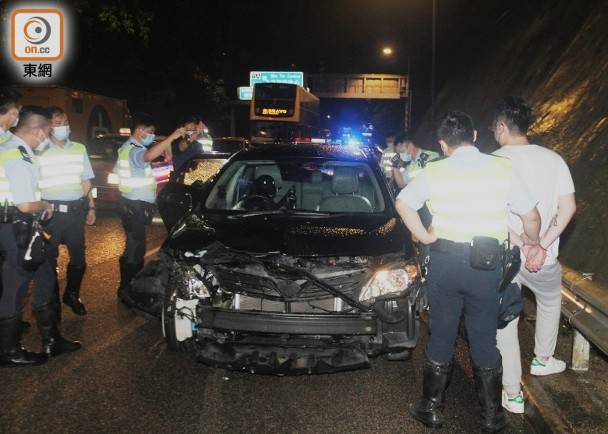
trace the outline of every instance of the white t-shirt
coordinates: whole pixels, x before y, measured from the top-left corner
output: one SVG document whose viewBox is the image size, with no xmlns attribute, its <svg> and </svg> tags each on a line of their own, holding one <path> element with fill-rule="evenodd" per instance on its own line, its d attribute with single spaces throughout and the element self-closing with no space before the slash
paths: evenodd
<svg viewBox="0 0 608 434">
<path fill-rule="evenodd" d="M 570 170 L 561 156 L 553 151 L 537 145 L 514 145 L 512 146 L 505 146 L 495 151 L 495 155 L 506 157 L 512 160 L 513 168 L 522 178 L 532 196 L 537 202 L 537 208 L 541 217 L 541 236 L 547 231 L 557 213 L 558 198 L 564 195 L 574 193 L 575 189 Z M 559 237 L 549 246 L 545 246 L 547 250 L 547 258 L 544 264 L 551 264 L 557 261 L 559 250 Z M 523 231 L 523 225 L 519 216 L 509 213 L 509 227 L 516 233 L 520 235 Z"/>
</svg>

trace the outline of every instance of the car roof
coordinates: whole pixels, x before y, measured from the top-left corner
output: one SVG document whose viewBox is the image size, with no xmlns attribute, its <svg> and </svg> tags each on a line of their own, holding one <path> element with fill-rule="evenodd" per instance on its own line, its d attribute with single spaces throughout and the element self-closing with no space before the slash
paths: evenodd
<svg viewBox="0 0 608 434">
<path fill-rule="evenodd" d="M 223 137 L 217 137 L 212 139 L 214 140 L 218 140 L 235 141 L 239 141 L 244 142 L 248 141 L 247 139 L 243 137 L 238 137 L 227 136 Z"/>
<path fill-rule="evenodd" d="M 234 159 L 239 160 L 257 159 L 261 160 L 268 159 L 287 159 L 296 157 L 303 158 L 313 158 L 368 162 L 372 161 L 373 157 L 361 149 L 342 146 L 319 144 L 300 144 L 259 144 L 235 154 Z"/>
</svg>

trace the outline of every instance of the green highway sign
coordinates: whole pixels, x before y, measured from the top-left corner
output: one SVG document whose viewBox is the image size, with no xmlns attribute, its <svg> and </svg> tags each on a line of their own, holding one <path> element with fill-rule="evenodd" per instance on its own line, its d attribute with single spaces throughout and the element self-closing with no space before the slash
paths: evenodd
<svg viewBox="0 0 608 434">
<path fill-rule="evenodd" d="M 299 71 L 250 71 L 250 87 L 253 87 L 257 83 L 275 83 L 294 84 L 300 86 L 304 86 L 304 73 Z"/>
</svg>

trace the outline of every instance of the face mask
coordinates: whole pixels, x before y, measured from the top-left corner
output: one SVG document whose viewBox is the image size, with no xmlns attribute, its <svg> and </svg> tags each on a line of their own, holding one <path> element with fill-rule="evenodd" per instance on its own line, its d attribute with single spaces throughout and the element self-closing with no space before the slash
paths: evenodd
<svg viewBox="0 0 608 434">
<path fill-rule="evenodd" d="M 12 125 L 10 126 L 12 127 L 16 127 L 19 121 L 19 116 L 17 116 L 14 121 Z"/>
<path fill-rule="evenodd" d="M 155 138 L 155 134 L 149 133 L 148 134 L 142 141 L 142 144 L 146 147 L 150 146 L 153 142 Z"/>
<path fill-rule="evenodd" d="M 53 127 L 52 133 L 55 138 L 60 141 L 62 141 L 66 140 L 69 136 L 71 132 L 70 127 L 68 126 L 60 126 L 58 127 Z"/>
<path fill-rule="evenodd" d="M 402 161 L 406 162 L 406 163 L 411 161 L 412 159 L 409 153 L 401 153 L 399 154 Z"/>
</svg>

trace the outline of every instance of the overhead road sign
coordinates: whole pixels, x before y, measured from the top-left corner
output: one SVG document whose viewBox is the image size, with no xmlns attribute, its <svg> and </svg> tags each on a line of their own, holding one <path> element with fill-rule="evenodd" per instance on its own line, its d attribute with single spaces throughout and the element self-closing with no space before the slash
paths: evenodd
<svg viewBox="0 0 608 434">
<path fill-rule="evenodd" d="M 274 83 L 293 84 L 304 87 L 304 73 L 299 71 L 250 71 L 250 87 L 253 87 L 257 83 Z"/>
<path fill-rule="evenodd" d="M 311 92 L 321 98 L 373 99 L 400 99 L 409 97 L 409 89 L 408 76 L 389 74 L 308 74 L 308 83 Z"/>
</svg>

